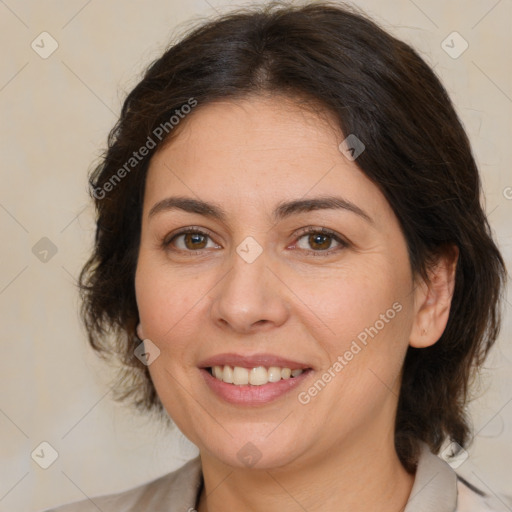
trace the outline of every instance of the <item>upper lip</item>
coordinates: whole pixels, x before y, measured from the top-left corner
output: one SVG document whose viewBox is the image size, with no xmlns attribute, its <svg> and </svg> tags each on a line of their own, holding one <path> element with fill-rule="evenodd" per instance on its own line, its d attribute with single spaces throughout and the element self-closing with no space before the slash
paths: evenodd
<svg viewBox="0 0 512 512">
<path fill-rule="evenodd" d="M 306 369 L 311 367 L 306 364 L 278 356 L 266 353 L 249 355 L 230 353 L 225 353 L 213 356 L 202 361 L 197 365 L 201 368 L 209 368 L 215 366 L 226 366 L 224 365 L 251 368 L 262 366 L 267 368 L 272 366 L 284 368 L 297 369 Z"/>
</svg>

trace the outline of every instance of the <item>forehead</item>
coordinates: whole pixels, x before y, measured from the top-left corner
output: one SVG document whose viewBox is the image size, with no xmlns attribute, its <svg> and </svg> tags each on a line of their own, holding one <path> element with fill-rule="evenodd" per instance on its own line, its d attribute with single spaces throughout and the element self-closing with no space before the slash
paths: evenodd
<svg viewBox="0 0 512 512">
<path fill-rule="evenodd" d="M 338 193 L 352 201 L 365 204 L 367 210 L 388 208 L 387 202 L 378 189 L 353 162 L 346 158 L 339 147 L 344 137 L 333 115 L 310 104 L 297 103 L 286 97 L 250 97 L 242 100 L 214 102 L 203 106 L 199 105 L 183 122 L 170 141 L 153 156 L 149 168 L 146 187 L 146 197 L 153 203 L 170 194 L 188 195 L 246 206 L 272 207 L 277 201 Z M 146 211 L 152 205 L 145 204 Z"/>
<path fill-rule="evenodd" d="M 174 130 L 168 144 L 163 145 L 155 156 L 168 152 L 193 160 L 204 158 L 205 151 L 210 156 L 221 156 L 225 158 L 230 155 L 235 159 L 243 152 L 253 152 L 252 158 L 265 158 L 274 159 L 284 156 L 287 160 L 291 160 L 291 152 L 318 157 L 316 152 L 320 146 L 332 146 L 342 135 L 333 114 L 316 104 L 281 96 L 272 97 L 252 95 L 242 99 L 221 100 L 197 106 Z"/>
</svg>

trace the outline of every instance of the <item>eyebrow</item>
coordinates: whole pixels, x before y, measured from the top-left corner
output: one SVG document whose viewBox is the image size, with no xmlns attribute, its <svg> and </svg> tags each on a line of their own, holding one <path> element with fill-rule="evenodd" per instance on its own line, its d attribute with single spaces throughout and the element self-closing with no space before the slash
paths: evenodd
<svg viewBox="0 0 512 512">
<path fill-rule="evenodd" d="M 359 216 L 369 223 L 373 225 L 373 220 L 368 214 L 355 204 L 343 198 L 334 196 L 324 196 L 315 198 L 280 202 L 273 211 L 273 218 L 275 222 L 282 220 L 296 214 L 317 210 L 333 209 L 349 211 Z M 228 217 L 227 213 L 223 208 L 216 204 L 192 198 L 179 196 L 166 198 L 156 203 L 149 212 L 148 216 L 150 218 L 159 213 L 174 210 L 180 210 L 201 215 L 226 223 Z"/>
</svg>

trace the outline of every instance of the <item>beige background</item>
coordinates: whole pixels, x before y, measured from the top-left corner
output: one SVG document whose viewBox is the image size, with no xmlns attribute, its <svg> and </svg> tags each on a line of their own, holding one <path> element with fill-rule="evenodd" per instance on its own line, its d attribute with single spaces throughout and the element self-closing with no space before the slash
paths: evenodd
<svg viewBox="0 0 512 512">
<path fill-rule="evenodd" d="M 0 362 L 0 512 L 34 511 L 64 502 L 124 489 L 175 469 L 197 452 L 178 432 L 170 432 L 112 402 L 109 387 L 110 370 L 100 364 L 88 348 L 77 315 L 78 301 L 73 282 L 91 247 L 93 229 L 91 205 L 87 195 L 86 173 L 101 151 L 126 93 L 132 88 L 144 67 L 161 53 L 178 25 L 183 29 L 194 19 L 224 11 L 243 3 L 215 0 L 102 1 L 96 0 L 50 1 L 0 0 L 0 26 L 2 57 L 0 68 L 1 160 L 0 223 L 2 236 L 0 276 L 0 296 L 2 355 Z M 512 266 L 511 247 L 512 177 L 511 164 L 512 75 L 510 67 L 512 4 L 509 0 L 455 1 L 435 0 L 360 0 L 356 3 L 392 32 L 414 45 L 439 74 L 455 102 L 470 137 L 482 171 L 488 213 L 507 262 Z M 479 398 L 472 407 L 477 435 L 468 458 L 457 470 L 487 492 L 512 494 L 512 363 L 510 298 L 502 336 L 490 360 Z M 49 442 L 58 453 L 57 461 L 44 471 L 31 459 L 31 452 L 43 441 Z M 453 31 L 458 31 L 470 46 L 457 60 L 449 56 L 440 44 Z M 46 30 L 60 45 L 53 54 L 44 60 L 30 46 Z M 31 250 L 43 236 L 51 240 L 58 252 L 43 263 Z M 45 39 L 45 50 L 50 48 L 50 39 Z M 508 510 L 498 501 L 497 510 Z"/>
</svg>

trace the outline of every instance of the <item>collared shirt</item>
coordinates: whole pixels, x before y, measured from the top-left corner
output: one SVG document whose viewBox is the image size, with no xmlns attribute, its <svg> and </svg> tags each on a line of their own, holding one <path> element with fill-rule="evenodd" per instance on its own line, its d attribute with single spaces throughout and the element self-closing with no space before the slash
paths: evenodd
<svg viewBox="0 0 512 512">
<path fill-rule="evenodd" d="M 97 497 L 61 506 L 45 512 L 114 512 L 194 512 L 203 481 L 200 456 L 188 462 L 178 470 L 135 488 L 119 493 Z M 447 463 L 432 453 L 426 444 L 422 444 L 422 449 L 418 462 L 413 486 L 404 512 L 497 512 L 490 503 L 489 497 L 464 483 Z"/>
</svg>

